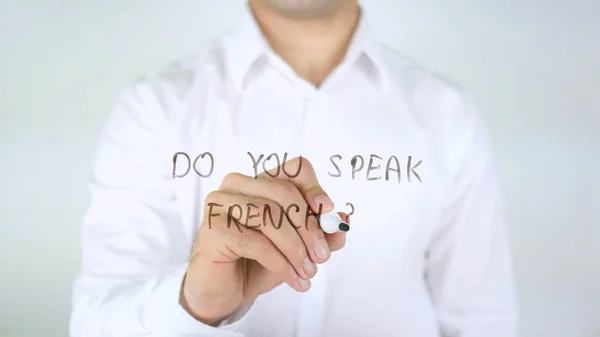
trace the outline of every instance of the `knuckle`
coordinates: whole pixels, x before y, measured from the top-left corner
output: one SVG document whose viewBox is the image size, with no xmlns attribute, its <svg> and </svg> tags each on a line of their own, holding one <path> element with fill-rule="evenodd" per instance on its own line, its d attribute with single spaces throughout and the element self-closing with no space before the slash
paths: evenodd
<svg viewBox="0 0 600 337">
<path fill-rule="evenodd" d="M 346 242 L 346 238 L 345 236 L 341 236 L 331 244 L 331 248 L 330 246 L 331 251 L 336 251 L 340 250 L 345 247 Z"/>
<path fill-rule="evenodd" d="M 311 162 L 307 159 L 302 157 L 298 157 L 298 165 L 300 165 L 300 161 L 303 168 L 308 168 L 312 169 L 313 167 Z"/>
<path fill-rule="evenodd" d="M 211 203 L 215 203 L 216 201 L 220 199 L 221 193 L 222 192 L 216 191 L 211 191 L 206 197 L 205 202 L 206 200 L 205 204 Z"/>
<path fill-rule="evenodd" d="M 289 168 L 290 169 L 296 170 L 301 163 L 302 162 L 302 158 L 299 156 L 289 159 L 286 163 L 285 161 L 285 166 Z"/>
<path fill-rule="evenodd" d="M 240 177 L 242 176 L 240 173 L 236 172 L 233 172 L 229 173 L 224 177 L 222 182 L 222 186 L 226 186 L 234 182 L 239 181 Z"/>
<path fill-rule="evenodd" d="M 235 247 L 240 250 L 238 251 L 243 251 L 243 252 L 247 251 L 248 244 L 247 240 L 246 235 L 239 235 L 235 240 Z"/>
<path fill-rule="evenodd" d="M 257 207 L 258 207 L 258 211 L 262 211 L 263 206 L 266 202 L 263 198 L 252 196 L 243 196 L 243 200 L 245 204 L 251 204 Z"/>
<path fill-rule="evenodd" d="M 273 251 L 274 247 L 270 240 L 264 236 L 259 236 L 256 240 L 255 244 L 261 254 L 269 254 Z"/>
<path fill-rule="evenodd" d="M 299 166 L 301 163 L 303 166 L 311 163 L 309 161 L 308 159 L 301 156 L 297 156 L 289 160 L 290 164 L 296 165 L 295 166 L 295 167 Z"/>
<path fill-rule="evenodd" d="M 319 222 L 316 218 L 312 216 L 305 220 L 305 222 L 306 226 L 309 233 L 315 237 L 315 239 L 323 237 L 322 236 L 321 231 L 319 228 Z"/>
<path fill-rule="evenodd" d="M 284 200 L 288 199 L 293 198 L 296 193 L 298 192 L 296 187 L 292 184 L 286 181 L 278 181 L 274 184 L 276 184 L 276 194 L 279 198 Z"/>
<path fill-rule="evenodd" d="M 281 212 L 282 214 L 282 210 L 280 206 L 276 202 L 268 200 L 264 201 L 265 206 L 268 208 L 270 213 L 274 220 L 280 219 L 279 218 Z"/>
<path fill-rule="evenodd" d="M 306 193 L 315 196 L 319 195 L 323 195 L 327 196 L 328 195 L 319 183 L 318 181 L 314 181 L 314 187 L 313 187 Z"/>
<path fill-rule="evenodd" d="M 284 276 L 293 274 L 295 271 L 294 269 L 287 260 L 283 259 L 278 259 L 278 261 L 275 265 L 273 271 L 278 274 Z"/>
<path fill-rule="evenodd" d="M 302 241 L 296 244 L 294 250 L 295 256 L 302 264 L 303 260 L 307 257 L 307 250 L 305 245 Z"/>
</svg>

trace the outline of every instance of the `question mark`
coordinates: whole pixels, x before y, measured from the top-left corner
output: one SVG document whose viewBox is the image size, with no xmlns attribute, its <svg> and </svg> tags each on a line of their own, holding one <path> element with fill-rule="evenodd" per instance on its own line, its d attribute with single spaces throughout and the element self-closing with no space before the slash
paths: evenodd
<svg viewBox="0 0 600 337">
<path fill-rule="evenodd" d="M 354 214 L 355 210 L 354 205 L 348 202 L 347 201 L 346 206 L 350 206 L 352 210 L 348 215 L 348 217 L 349 217 Z"/>
</svg>

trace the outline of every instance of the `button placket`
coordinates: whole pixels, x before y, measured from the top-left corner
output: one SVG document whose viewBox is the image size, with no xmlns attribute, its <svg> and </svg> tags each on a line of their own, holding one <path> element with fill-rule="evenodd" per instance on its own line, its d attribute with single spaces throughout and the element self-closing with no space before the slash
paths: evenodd
<svg viewBox="0 0 600 337">
<path fill-rule="evenodd" d="M 304 140 L 305 147 L 304 154 L 312 163 L 318 175 L 323 172 L 323 165 L 327 162 L 328 154 L 323 151 L 327 151 L 324 145 L 328 140 L 327 135 L 327 123 L 328 117 L 326 96 L 322 93 L 312 92 L 305 96 L 305 112 L 306 120 Z M 323 320 L 326 315 L 326 304 L 324 300 L 326 296 L 327 272 L 327 264 L 319 265 L 319 269 L 316 276 L 310 280 L 312 283 L 310 291 L 302 296 L 299 313 L 297 336 L 302 337 L 314 336 L 323 326 Z"/>
<path fill-rule="evenodd" d="M 307 108 L 307 119 L 310 123 L 311 129 L 315 129 L 319 131 L 326 129 L 325 126 L 327 119 L 328 121 L 327 101 L 326 97 L 322 94 L 316 94 L 308 97 Z"/>
</svg>

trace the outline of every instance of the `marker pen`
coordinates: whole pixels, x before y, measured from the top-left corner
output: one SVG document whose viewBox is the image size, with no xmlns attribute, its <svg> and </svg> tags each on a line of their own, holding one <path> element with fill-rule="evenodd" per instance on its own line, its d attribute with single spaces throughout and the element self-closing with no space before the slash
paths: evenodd
<svg viewBox="0 0 600 337">
<path fill-rule="evenodd" d="M 320 218 L 320 225 L 324 232 L 331 234 L 338 232 L 345 232 L 349 231 L 350 227 L 347 223 L 343 221 L 337 212 L 332 211 L 321 215 Z"/>
</svg>

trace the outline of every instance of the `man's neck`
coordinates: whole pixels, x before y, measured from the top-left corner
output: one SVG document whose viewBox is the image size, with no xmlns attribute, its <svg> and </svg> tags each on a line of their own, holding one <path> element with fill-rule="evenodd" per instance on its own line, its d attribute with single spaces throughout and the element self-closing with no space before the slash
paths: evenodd
<svg viewBox="0 0 600 337">
<path fill-rule="evenodd" d="M 318 87 L 343 60 L 351 41 L 360 16 L 360 9 L 356 1 L 351 1 L 330 16 L 317 19 L 297 19 L 286 17 L 272 10 L 261 1 L 250 0 L 249 4 L 254 16 L 264 35 L 273 50 L 294 69 L 297 75 Z"/>
</svg>

